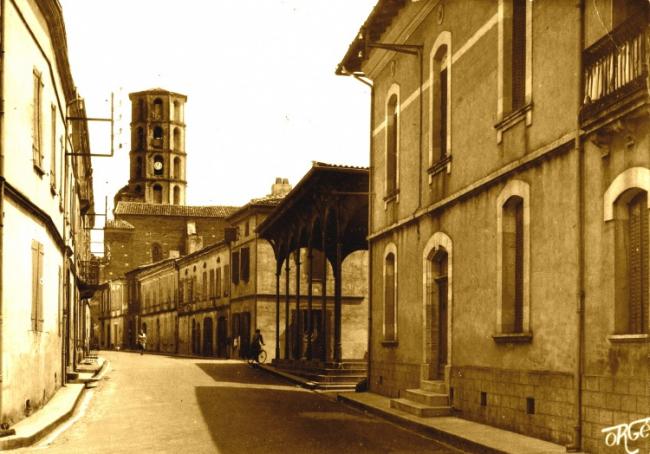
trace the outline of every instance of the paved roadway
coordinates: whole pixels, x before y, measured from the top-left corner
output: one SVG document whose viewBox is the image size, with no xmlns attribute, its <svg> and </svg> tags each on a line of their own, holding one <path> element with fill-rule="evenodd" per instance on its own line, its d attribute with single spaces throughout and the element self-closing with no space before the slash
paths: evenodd
<svg viewBox="0 0 650 454">
<path fill-rule="evenodd" d="M 459 452 L 415 433 L 349 408 L 330 397 L 302 389 L 270 374 L 237 361 L 188 359 L 121 352 L 102 352 L 103 356 L 111 361 L 112 369 L 92 394 L 86 409 L 74 423 L 52 440 L 47 440 L 39 446 L 19 452 L 45 453 L 220 453 L 224 454 L 243 453 L 442 453 Z"/>
</svg>

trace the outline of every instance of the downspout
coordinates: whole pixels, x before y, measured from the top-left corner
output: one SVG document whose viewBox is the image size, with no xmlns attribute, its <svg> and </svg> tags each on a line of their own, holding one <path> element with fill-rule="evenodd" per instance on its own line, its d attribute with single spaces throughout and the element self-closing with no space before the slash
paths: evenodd
<svg viewBox="0 0 650 454">
<path fill-rule="evenodd" d="M 373 190 L 372 185 L 373 153 L 373 133 L 374 111 L 374 102 L 375 92 L 373 84 L 365 80 L 358 75 L 353 76 L 361 82 L 370 87 L 370 114 L 369 137 L 369 161 L 368 190 L 368 234 L 372 231 L 371 227 L 372 223 Z M 372 254 L 369 246 L 368 249 L 367 286 L 368 310 L 367 355 L 367 390 L 370 390 L 371 377 L 372 337 L 372 312 L 373 308 L 372 303 Z"/>
<path fill-rule="evenodd" d="M 4 252 L 3 248 L 4 236 L 4 197 L 5 189 L 4 166 L 4 139 L 5 135 L 4 126 L 5 98 L 4 86 L 5 38 L 6 0 L 0 0 L 0 386 L 3 386 L 3 355 L 2 357 L 3 345 L 3 288 L 4 279 L 3 270 L 3 256 Z M 2 417 L 3 401 L 3 395 L 0 391 L 0 422 L 4 422 Z"/>
<path fill-rule="evenodd" d="M 585 175 L 584 150 L 581 138 L 581 126 L 580 113 L 584 95 L 584 73 L 582 55 L 585 43 L 585 0 L 579 0 L 578 5 L 579 24 L 578 31 L 578 40 L 576 50 L 577 69 L 578 73 L 577 82 L 577 113 L 576 117 L 575 142 L 574 146 L 577 154 L 576 171 L 576 190 L 578 225 L 577 258 L 578 266 L 577 285 L 578 291 L 576 317 L 576 357 L 574 375 L 575 425 L 574 429 L 573 444 L 567 447 L 567 451 L 576 452 L 581 451 L 582 441 L 582 382 L 584 362 L 585 275 L 584 267 L 585 261 L 585 206 L 584 183 Z"/>
</svg>

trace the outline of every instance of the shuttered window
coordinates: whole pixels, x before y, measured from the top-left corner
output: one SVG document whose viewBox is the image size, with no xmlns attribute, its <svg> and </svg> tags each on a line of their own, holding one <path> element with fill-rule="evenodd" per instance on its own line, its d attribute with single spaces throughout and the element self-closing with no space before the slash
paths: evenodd
<svg viewBox="0 0 650 454">
<path fill-rule="evenodd" d="M 526 4 L 530 0 L 513 0 L 512 41 L 512 110 L 516 110 L 524 106 L 525 102 L 526 53 Z"/>
<path fill-rule="evenodd" d="M 216 293 L 216 297 L 221 297 L 222 292 L 221 289 L 221 268 L 217 268 L 216 271 L 216 287 L 215 291 Z"/>
<path fill-rule="evenodd" d="M 42 162 L 43 158 L 42 153 L 42 91 L 43 89 L 42 76 L 40 72 L 34 69 L 33 76 L 33 106 L 32 115 L 33 159 L 34 165 L 40 169 L 42 168 Z"/>
<path fill-rule="evenodd" d="M 523 198 L 516 196 L 509 198 L 503 206 L 502 269 L 502 329 L 504 333 L 518 333 L 523 332 L 523 295 L 524 273 L 524 245 Z"/>
<path fill-rule="evenodd" d="M 210 269 L 209 274 L 209 297 L 213 298 L 216 296 L 215 281 L 215 271 L 214 269 Z"/>
<path fill-rule="evenodd" d="M 647 192 L 642 192 L 629 202 L 629 222 L 628 227 L 629 247 L 628 251 L 629 275 L 629 334 L 642 334 L 647 332 L 648 302 L 648 216 Z"/>
<path fill-rule="evenodd" d="M 384 290 L 384 341 L 392 341 L 396 340 L 396 315 L 395 268 L 395 256 L 392 252 L 386 256 L 385 263 Z"/>
<path fill-rule="evenodd" d="M 52 103 L 51 108 L 51 141 L 50 174 L 50 186 L 54 192 L 56 189 L 56 166 L 57 158 L 56 160 L 57 144 L 56 130 L 57 118 L 57 112 L 56 105 Z"/>
<path fill-rule="evenodd" d="M 386 147 L 386 196 L 392 196 L 397 190 L 397 166 L 398 144 L 399 137 L 398 132 L 398 123 L 399 119 L 398 114 L 398 100 L 397 95 L 392 95 L 389 99 L 387 106 L 386 120 L 387 120 L 386 132 L 387 136 Z"/>
<path fill-rule="evenodd" d="M 240 250 L 241 256 L 241 277 L 242 281 L 247 282 L 249 281 L 250 273 L 250 249 L 247 247 L 245 247 Z"/>
<path fill-rule="evenodd" d="M 240 277 L 240 258 L 239 251 L 232 253 L 232 261 L 231 259 L 232 267 L 232 283 L 237 284 L 239 283 Z"/>
<path fill-rule="evenodd" d="M 42 244 L 34 240 L 32 243 L 32 306 L 31 315 L 32 331 L 43 331 L 43 270 L 44 250 Z"/>
<path fill-rule="evenodd" d="M 228 297 L 229 293 L 229 288 L 228 284 L 230 279 L 230 266 L 228 265 L 224 265 L 224 277 L 223 281 L 224 285 L 223 290 L 223 295 Z"/>
</svg>

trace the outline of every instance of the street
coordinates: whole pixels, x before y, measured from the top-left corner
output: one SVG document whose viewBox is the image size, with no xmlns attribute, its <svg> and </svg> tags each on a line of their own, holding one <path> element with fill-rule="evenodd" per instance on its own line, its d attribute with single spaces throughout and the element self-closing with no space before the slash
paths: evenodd
<svg viewBox="0 0 650 454">
<path fill-rule="evenodd" d="M 289 382 L 238 361 L 190 359 L 120 352 L 101 352 L 111 363 L 111 370 L 97 388 L 90 390 L 93 394 L 86 411 L 66 430 L 23 452 L 81 453 L 152 452 L 159 453 L 198 452 L 241 453 L 441 453 L 458 452 L 420 435 L 374 417 L 364 415 L 335 401 L 333 395 L 327 397 L 298 387 Z"/>
</svg>

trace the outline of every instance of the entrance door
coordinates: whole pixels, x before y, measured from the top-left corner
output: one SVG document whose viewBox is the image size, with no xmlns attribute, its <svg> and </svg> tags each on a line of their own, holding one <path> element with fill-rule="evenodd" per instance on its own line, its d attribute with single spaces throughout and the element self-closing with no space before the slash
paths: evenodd
<svg viewBox="0 0 650 454">
<path fill-rule="evenodd" d="M 444 379 L 445 369 L 448 362 L 448 347 L 449 343 L 448 322 L 448 255 L 445 249 L 441 247 L 431 254 L 428 262 L 427 283 L 428 306 L 426 311 L 428 326 L 427 330 L 428 340 L 426 359 L 429 379 Z"/>
<path fill-rule="evenodd" d="M 437 343 L 438 347 L 437 362 L 437 379 L 444 379 L 445 366 L 447 365 L 448 337 L 448 257 L 446 251 L 441 251 L 434 257 L 436 268 L 436 275 L 435 279 L 437 290 L 437 312 L 438 336 Z"/>
<path fill-rule="evenodd" d="M 206 317 L 203 323 L 204 327 L 203 328 L 203 356 L 212 356 L 213 354 L 212 340 L 213 340 L 213 325 L 211 317 Z"/>
<path fill-rule="evenodd" d="M 228 342 L 227 329 L 227 320 L 225 316 L 218 317 L 217 326 L 217 343 L 218 345 L 217 356 L 224 359 L 227 355 Z"/>
</svg>

